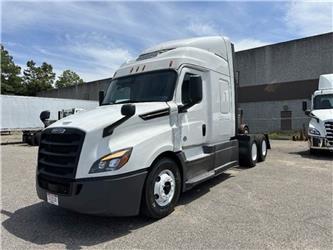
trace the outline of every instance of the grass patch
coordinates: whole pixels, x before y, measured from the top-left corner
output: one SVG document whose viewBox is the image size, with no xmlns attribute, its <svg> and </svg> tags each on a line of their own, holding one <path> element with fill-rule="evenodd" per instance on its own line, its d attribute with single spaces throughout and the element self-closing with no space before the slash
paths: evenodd
<svg viewBox="0 0 333 250">
<path fill-rule="evenodd" d="M 274 131 L 269 133 L 269 137 L 270 139 L 283 140 L 292 140 L 294 136 L 298 136 L 299 137 L 301 132 L 299 131 L 301 130 L 291 130 L 289 131 Z"/>
</svg>

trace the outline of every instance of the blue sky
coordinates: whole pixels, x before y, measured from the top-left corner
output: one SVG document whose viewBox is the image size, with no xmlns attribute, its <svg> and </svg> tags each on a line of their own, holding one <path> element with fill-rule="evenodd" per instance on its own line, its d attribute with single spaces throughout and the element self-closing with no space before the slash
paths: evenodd
<svg viewBox="0 0 333 250">
<path fill-rule="evenodd" d="M 14 58 L 15 62 L 24 68 L 27 60 L 33 59 L 39 64 L 45 61 L 52 64 L 58 76 L 65 69 L 74 70 L 86 81 L 110 77 L 120 64 L 129 59 L 134 58 L 144 49 L 160 42 L 190 37 L 210 35 L 222 35 L 227 36 L 235 43 L 236 51 L 304 37 L 332 31 L 332 3 L 326 2 L 317 3 L 303 2 L 159 2 L 123 2 L 101 1 L 2 1 L 2 43 Z"/>
</svg>

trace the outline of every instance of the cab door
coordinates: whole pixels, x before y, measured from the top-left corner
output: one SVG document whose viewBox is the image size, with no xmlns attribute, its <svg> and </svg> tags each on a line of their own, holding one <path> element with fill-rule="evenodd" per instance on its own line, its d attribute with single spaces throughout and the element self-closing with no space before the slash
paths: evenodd
<svg viewBox="0 0 333 250">
<path fill-rule="evenodd" d="M 189 79 L 191 75 L 199 75 L 202 79 L 202 100 L 198 103 L 189 108 L 186 112 L 179 112 L 179 119 L 181 134 L 181 140 L 180 144 L 183 149 L 190 148 L 195 148 L 197 145 L 198 150 L 197 153 L 200 154 L 202 153 L 202 145 L 206 142 L 207 126 L 207 114 L 206 91 L 207 73 L 198 70 L 187 68 L 183 68 L 180 75 L 177 88 L 177 102 L 178 106 L 186 105 L 189 101 Z"/>
</svg>

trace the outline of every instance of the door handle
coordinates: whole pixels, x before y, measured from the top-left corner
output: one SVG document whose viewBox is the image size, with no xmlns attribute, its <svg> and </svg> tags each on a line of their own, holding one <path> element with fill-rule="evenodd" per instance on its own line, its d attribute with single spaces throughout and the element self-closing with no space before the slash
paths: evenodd
<svg viewBox="0 0 333 250">
<path fill-rule="evenodd" d="M 202 127 L 202 135 L 205 136 L 206 136 L 206 124 L 203 124 Z"/>
</svg>

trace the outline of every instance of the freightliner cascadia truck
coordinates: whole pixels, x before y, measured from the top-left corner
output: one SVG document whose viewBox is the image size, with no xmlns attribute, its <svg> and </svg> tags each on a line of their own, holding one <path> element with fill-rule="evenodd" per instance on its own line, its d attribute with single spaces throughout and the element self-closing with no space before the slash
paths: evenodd
<svg viewBox="0 0 333 250">
<path fill-rule="evenodd" d="M 311 119 L 309 123 L 308 132 L 310 153 L 313 154 L 324 150 L 329 151 L 333 151 L 333 74 L 320 75 L 318 89 L 313 94 L 311 100 L 311 110 L 305 110 L 305 112 Z"/>
<path fill-rule="evenodd" d="M 115 73 L 106 93 L 100 93 L 100 106 L 93 110 L 64 118 L 54 123 L 43 131 L 38 154 L 38 164 L 36 174 L 36 185 L 39 198 L 55 205 L 82 213 L 115 216 L 129 216 L 141 213 L 153 218 L 162 218 L 172 212 L 181 193 L 239 164 L 250 167 L 255 166 L 258 161 L 264 161 L 270 146 L 267 134 L 238 134 L 237 109 L 237 97 L 233 63 L 233 45 L 227 38 L 218 36 L 198 38 L 167 42 L 144 51 L 137 59 L 122 65 Z"/>
</svg>

